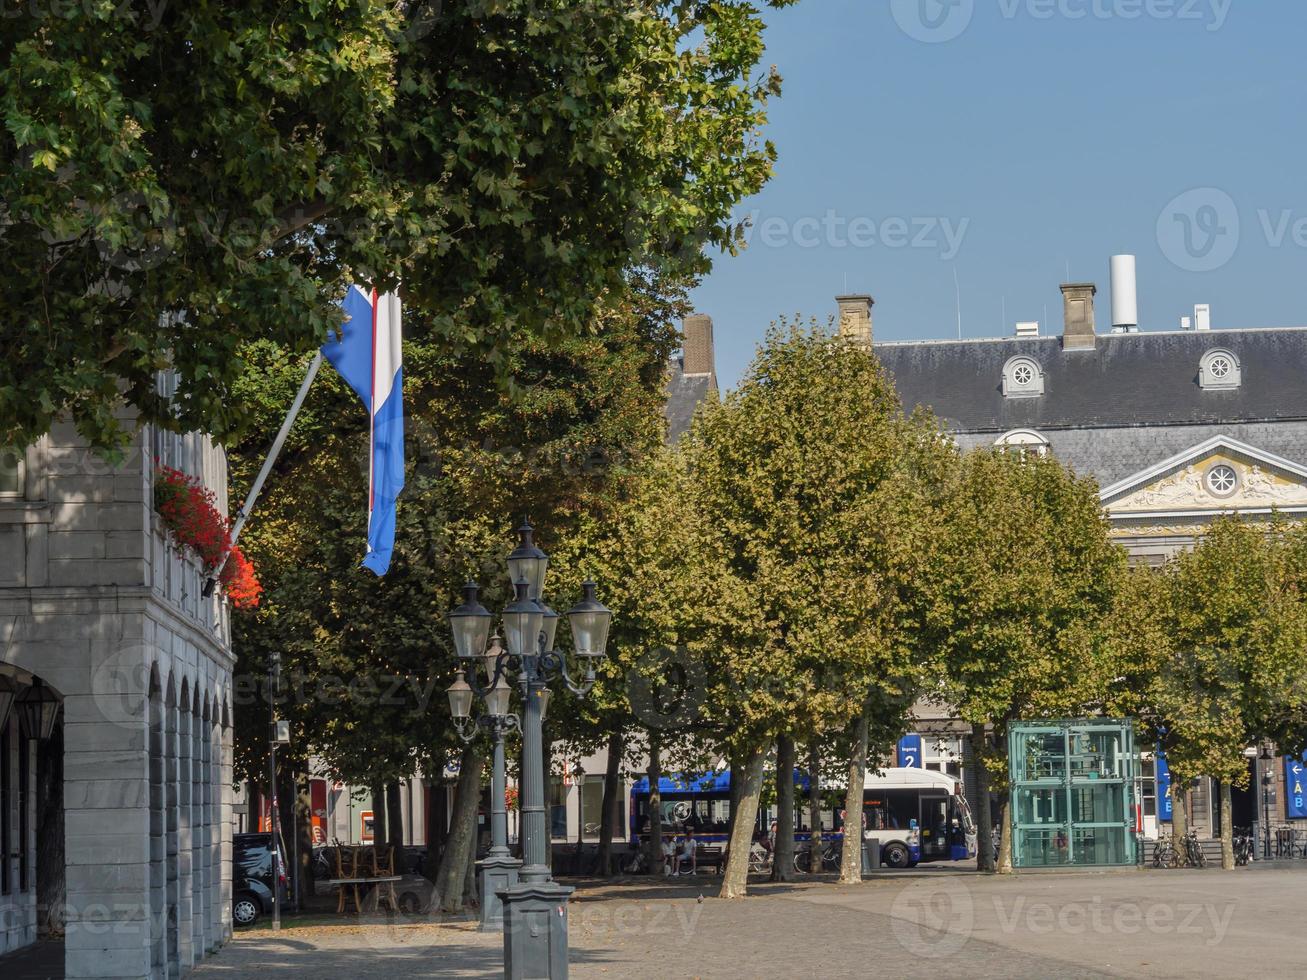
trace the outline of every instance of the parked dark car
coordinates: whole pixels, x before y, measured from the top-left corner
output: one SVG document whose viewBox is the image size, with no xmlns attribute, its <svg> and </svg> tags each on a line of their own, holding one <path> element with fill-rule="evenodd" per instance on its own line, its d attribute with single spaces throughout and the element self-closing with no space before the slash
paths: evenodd
<svg viewBox="0 0 1307 980">
<path fill-rule="evenodd" d="M 271 913 L 273 906 L 273 881 L 271 833 L 262 832 L 238 834 L 233 837 L 233 920 L 236 926 L 247 927 L 253 925 L 262 915 Z M 284 845 L 279 850 L 277 892 L 284 909 L 288 893 L 288 879 Z"/>
</svg>

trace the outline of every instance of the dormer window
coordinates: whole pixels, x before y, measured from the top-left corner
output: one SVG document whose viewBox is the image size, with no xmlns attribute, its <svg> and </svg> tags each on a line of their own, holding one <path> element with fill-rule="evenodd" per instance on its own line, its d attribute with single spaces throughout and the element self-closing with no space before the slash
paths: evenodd
<svg viewBox="0 0 1307 980">
<path fill-rule="evenodd" d="M 1010 359 L 1004 367 L 1002 385 L 1004 396 L 1010 398 L 1037 397 L 1044 394 L 1044 376 L 1039 364 L 1029 357 L 1020 356 Z"/>
<path fill-rule="evenodd" d="M 1009 432 L 1000 437 L 994 444 L 998 448 L 1016 454 L 1022 457 L 1031 456 L 1045 456 L 1050 452 L 1050 446 L 1049 441 L 1036 431 L 1027 429 L 1021 429 Z"/>
<path fill-rule="evenodd" d="M 1213 349 L 1204 354 L 1200 362 L 1199 373 L 1199 383 L 1204 390 L 1224 390 L 1240 388 L 1241 383 L 1241 371 L 1238 359 L 1232 352 L 1224 349 Z"/>
</svg>

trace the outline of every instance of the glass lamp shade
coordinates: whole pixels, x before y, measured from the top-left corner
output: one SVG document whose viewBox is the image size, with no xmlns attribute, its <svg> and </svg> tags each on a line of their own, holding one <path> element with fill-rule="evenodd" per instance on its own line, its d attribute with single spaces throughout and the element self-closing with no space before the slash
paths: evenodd
<svg viewBox="0 0 1307 980">
<path fill-rule="evenodd" d="M 555 651 L 555 640 L 560 618 L 556 612 L 542 602 L 538 602 L 543 612 L 542 629 L 545 639 L 545 651 Z"/>
<path fill-rule="evenodd" d="M 464 720 L 470 717 L 473 698 L 473 692 L 470 686 L 466 683 L 464 672 L 459 670 L 454 681 L 446 691 L 450 707 L 451 715 L 455 720 Z"/>
<path fill-rule="evenodd" d="M 540 703 L 540 711 L 542 721 L 546 716 L 552 697 L 552 691 L 547 686 L 539 690 L 536 695 L 539 699 Z"/>
<path fill-rule="evenodd" d="M 517 531 L 520 537 L 519 545 L 508 555 L 507 562 L 510 581 L 515 587 L 518 582 L 525 581 L 528 585 L 528 599 L 541 599 L 549 561 L 548 557 L 533 541 L 533 528 L 525 519 Z"/>
<path fill-rule="evenodd" d="M 4 675 L 0 675 L 0 733 L 5 730 L 12 708 L 17 696 L 18 689 L 16 683 L 10 678 Z"/>
<path fill-rule="evenodd" d="M 448 616 L 458 658 L 466 659 L 480 657 L 485 651 L 493 616 L 478 602 L 478 585 L 470 581 L 464 587 L 464 603 L 452 611 Z"/>
<path fill-rule="evenodd" d="M 53 733 L 60 706 L 60 702 L 57 695 L 36 678 L 31 687 L 17 699 L 20 723 L 27 738 L 45 740 L 49 739 Z"/>
<path fill-rule="evenodd" d="M 598 602 L 595 596 L 596 584 L 592 581 L 586 581 L 583 586 L 583 599 L 567 613 L 573 637 L 574 648 L 577 655 L 585 657 L 604 657 L 612 612 Z"/>
<path fill-rule="evenodd" d="M 511 696 L 511 688 L 506 679 L 501 675 L 497 682 L 486 695 L 487 713 L 492 716 L 501 717 L 508 715 Z"/>
<path fill-rule="evenodd" d="M 503 617 L 505 640 L 510 654 L 520 657 L 537 654 L 540 633 L 544 614 L 541 606 L 528 596 L 529 584 L 525 581 L 518 581 L 516 585 L 516 598 L 504 610 Z"/>
</svg>

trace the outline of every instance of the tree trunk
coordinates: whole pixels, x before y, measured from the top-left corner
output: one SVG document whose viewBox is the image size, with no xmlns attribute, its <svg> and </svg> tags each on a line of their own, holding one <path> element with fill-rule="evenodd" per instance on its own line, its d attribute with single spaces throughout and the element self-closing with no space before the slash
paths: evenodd
<svg viewBox="0 0 1307 980">
<path fill-rule="evenodd" d="M 853 741 L 853 747 L 848 767 L 848 781 L 845 797 L 845 820 L 840 872 L 840 882 L 846 884 L 859 883 L 862 879 L 862 822 L 867 763 L 868 733 L 871 703 L 869 698 L 864 704 L 856 720 Z M 810 870 L 814 872 L 821 870 L 819 853 L 810 856 Z"/>
<path fill-rule="evenodd" d="M 776 841 L 771 874 L 771 881 L 786 882 L 794 880 L 794 826 L 795 804 L 794 781 L 796 758 L 796 747 L 793 737 L 781 734 L 777 739 L 777 757 L 776 784 L 778 816 Z M 810 853 L 820 854 L 819 849 Z"/>
<path fill-rule="evenodd" d="M 978 797 L 976 813 L 978 871 L 992 873 L 996 870 L 992 838 L 993 832 L 989 773 L 984 760 L 987 746 L 984 723 L 973 724 L 971 734 L 973 777 Z"/>
<path fill-rule="evenodd" d="M 609 878 L 613 873 L 613 827 L 620 821 L 621 807 L 620 779 L 622 758 L 624 751 L 624 738 L 621 730 L 610 733 L 607 746 L 608 756 L 604 779 L 601 813 L 600 839 L 598 853 L 598 874 Z"/>
<path fill-rule="evenodd" d="M 810 817 L 810 848 L 812 853 L 822 853 L 822 819 L 821 814 L 822 804 L 820 784 L 820 749 L 815 735 L 809 745 L 808 775 L 809 779 L 808 801 Z"/>
<path fill-rule="evenodd" d="M 477 849 L 475 845 L 468 849 L 468 854 L 463 881 L 463 902 L 465 907 L 479 907 L 483 898 L 479 893 L 476 864 L 476 855 Z"/>
<path fill-rule="evenodd" d="M 284 849 L 285 866 L 283 870 L 287 879 L 287 905 L 293 909 L 298 909 L 301 874 L 297 864 L 297 807 L 298 799 L 297 786 L 299 774 L 290 758 L 278 763 L 277 802 L 281 842 Z"/>
<path fill-rule="evenodd" d="M 1012 843 L 1011 797 L 1010 793 L 1005 793 L 1000 803 L 1000 840 L 999 851 L 996 861 L 996 870 L 998 874 L 1013 874 L 1012 853 Z"/>
<path fill-rule="evenodd" d="M 747 882 L 749 855 L 761 792 L 763 767 L 769 742 L 762 741 L 741 754 L 745 763 L 743 773 L 732 769 L 732 784 L 741 783 L 739 805 L 732 828 L 726 865 L 719 897 L 726 898 L 743 898 L 747 893 Z"/>
<path fill-rule="evenodd" d="M 405 842 L 404 819 L 400 782 L 396 781 L 386 786 L 388 829 L 388 841 L 391 847 L 395 848 L 398 855 Z M 399 865 L 397 856 L 397 870 Z"/>
<path fill-rule="evenodd" d="M 1221 781 L 1220 786 L 1220 794 L 1221 812 L 1220 817 L 1221 855 L 1222 869 L 1230 870 L 1235 867 L 1233 843 L 1231 784 L 1227 781 Z"/>
<path fill-rule="evenodd" d="M 425 821 L 426 856 L 423 865 L 423 875 L 434 884 L 438 873 L 440 853 L 443 848 L 445 829 L 443 815 L 444 811 L 440 803 L 444 793 L 443 781 L 436 776 L 426 780 L 429 804 L 426 808 Z M 436 772 L 443 771 L 443 767 Z"/>
<path fill-rule="evenodd" d="M 374 782 L 369 786 L 372 801 L 373 813 L 373 845 L 379 853 L 384 853 L 389 841 L 389 829 L 387 817 L 387 804 L 384 784 L 380 782 Z"/>
<path fill-rule="evenodd" d="M 299 772 L 296 781 L 295 816 L 296 843 L 291 845 L 293 854 L 287 858 L 294 861 L 297 856 L 295 879 L 297 883 L 296 910 L 302 910 L 314 893 L 313 854 L 312 803 L 309 773 Z"/>
<path fill-rule="evenodd" d="M 727 836 L 728 840 L 733 838 L 743 787 L 742 779 L 736 777 L 736 772 L 742 770 L 744 766 L 744 754 L 735 749 L 727 752 L 727 761 L 731 775 L 729 787 L 729 810 Z"/>
<path fill-rule="evenodd" d="M 650 790 L 648 805 L 648 817 L 647 838 L 645 843 L 649 873 L 654 876 L 661 875 L 663 863 L 662 854 L 661 795 L 660 790 L 661 774 L 661 734 L 651 728 L 649 732 L 649 758 L 647 772 Z"/>
<path fill-rule="evenodd" d="M 470 853 L 475 856 L 475 842 L 480 791 L 480 779 L 484 761 L 484 746 L 478 738 L 465 746 L 461 754 L 459 775 L 450 826 L 435 885 L 435 902 L 441 911 L 453 913 L 461 912 L 463 908 L 464 881 Z"/>
<path fill-rule="evenodd" d="M 1176 854 L 1182 865 L 1184 861 L 1183 840 L 1188 830 L 1188 795 L 1187 790 L 1188 780 L 1179 778 L 1173 770 L 1171 787 L 1172 797 L 1172 823 L 1173 843 Z"/>
</svg>

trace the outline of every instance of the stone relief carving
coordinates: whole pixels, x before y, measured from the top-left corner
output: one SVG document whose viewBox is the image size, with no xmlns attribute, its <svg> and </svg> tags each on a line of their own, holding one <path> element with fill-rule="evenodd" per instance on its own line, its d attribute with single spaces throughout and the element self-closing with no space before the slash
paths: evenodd
<svg viewBox="0 0 1307 980">
<path fill-rule="evenodd" d="M 1261 467 L 1256 465 L 1243 475 L 1243 497 L 1252 500 L 1264 500 L 1276 502 L 1298 502 L 1307 501 L 1307 490 L 1299 485 L 1275 483 L 1271 476 L 1262 471 Z"/>
<path fill-rule="evenodd" d="M 1279 482 L 1259 465 L 1248 466 L 1225 461 L 1241 473 L 1239 490 L 1229 497 L 1218 497 L 1211 493 L 1205 482 L 1206 465 L 1190 465 L 1174 475 L 1108 505 L 1109 512 L 1117 512 L 1180 507 L 1192 507 L 1196 509 L 1233 508 L 1271 504 L 1286 504 L 1307 505 L 1307 488 L 1300 484 Z"/>
</svg>

